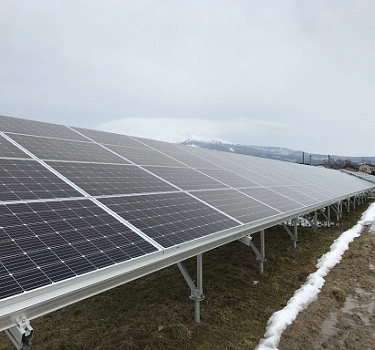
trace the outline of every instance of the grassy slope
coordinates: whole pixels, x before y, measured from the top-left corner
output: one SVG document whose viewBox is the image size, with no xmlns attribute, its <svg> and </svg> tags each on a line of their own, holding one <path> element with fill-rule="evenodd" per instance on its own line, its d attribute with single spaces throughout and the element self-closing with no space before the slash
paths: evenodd
<svg viewBox="0 0 375 350">
<path fill-rule="evenodd" d="M 260 277 L 255 256 L 250 248 L 237 241 L 209 252 L 203 255 L 204 287 L 206 298 L 202 303 L 201 309 L 202 323 L 198 325 L 193 320 L 193 304 L 188 298 L 190 292 L 177 267 L 173 266 L 32 321 L 35 333 L 33 349 L 38 350 L 64 349 L 68 350 L 131 349 L 253 349 L 264 334 L 267 321 L 273 312 L 282 308 L 300 285 L 304 282 L 307 275 L 314 271 L 317 259 L 328 250 L 333 241 L 343 231 L 355 224 L 361 213 L 367 208 L 367 204 L 344 216 L 338 228 L 321 228 L 316 231 L 308 228 L 299 228 L 299 241 L 297 249 L 293 249 L 287 233 L 279 226 L 266 230 L 266 253 L 265 274 Z M 0 349 L 7 350 L 14 349 L 3 332 L 0 336 Z M 185 263 L 194 276 L 195 258 Z M 255 234 L 254 243 L 259 244 L 259 235 Z"/>
</svg>

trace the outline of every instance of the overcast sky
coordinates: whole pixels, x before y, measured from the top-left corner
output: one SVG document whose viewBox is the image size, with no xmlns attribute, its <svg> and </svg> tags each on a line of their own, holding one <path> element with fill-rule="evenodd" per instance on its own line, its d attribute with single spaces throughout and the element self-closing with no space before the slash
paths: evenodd
<svg viewBox="0 0 375 350">
<path fill-rule="evenodd" d="M 244 144 L 287 147 L 316 153 L 360 156 L 375 156 L 375 0 L 285 0 L 281 1 L 159 0 L 118 1 L 114 0 L 0 0 L 0 114 L 110 131 L 171 141 L 181 141 L 187 138 L 217 139 Z"/>
</svg>

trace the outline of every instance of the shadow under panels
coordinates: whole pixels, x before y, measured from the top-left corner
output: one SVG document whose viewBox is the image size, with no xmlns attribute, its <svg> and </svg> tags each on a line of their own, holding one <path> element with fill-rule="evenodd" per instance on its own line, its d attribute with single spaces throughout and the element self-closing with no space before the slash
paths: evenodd
<svg viewBox="0 0 375 350">
<path fill-rule="evenodd" d="M 115 145 L 129 147 L 139 148 L 143 148 L 148 149 L 148 147 L 128 136 L 124 135 L 107 132 L 80 128 L 74 128 L 72 129 L 76 130 L 84 135 L 97 142 L 106 145 Z"/>
<path fill-rule="evenodd" d="M 138 167 L 133 165 L 108 164 L 94 163 L 64 162 L 51 162 L 46 162 L 61 174 L 92 196 L 96 196 L 120 194 L 125 194 L 155 192 L 160 192 L 177 191 L 174 187 L 161 180 Z"/>
<path fill-rule="evenodd" d="M 182 243 L 191 241 L 217 232 L 235 227 L 240 224 L 185 193 L 167 193 L 163 194 L 142 195 L 130 197 L 113 197 L 100 199 L 101 202 L 165 248 L 171 247 Z"/>
<path fill-rule="evenodd" d="M 31 290 L 56 282 L 80 275 L 157 251 L 155 247 L 114 218 L 89 200 L 75 200 L 43 203 L 0 205 L 0 221 L 2 226 L 0 230 L 0 299 Z"/>
<path fill-rule="evenodd" d="M 27 154 L 14 145 L 10 142 L 4 138 L 0 136 L 0 157 L 9 158 L 30 158 Z"/>
<path fill-rule="evenodd" d="M 1 181 L 0 186 L 0 201 L 26 200 L 39 199 L 82 197 L 81 194 L 35 160 L 7 159 L 0 159 L 0 177 Z"/>
<path fill-rule="evenodd" d="M 82 136 L 70 129 L 64 126 L 48 123 L 37 121 L 16 118 L 10 117 L 0 116 L 0 131 L 29 135 L 48 137 L 52 137 L 71 140 L 80 140 L 82 141 L 86 140 Z"/>
<path fill-rule="evenodd" d="M 127 164 L 128 162 L 120 157 L 105 149 L 99 145 L 91 142 L 84 142 L 36 137 L 32 136 L 16 135 L 9 135 L 18 143 L 39 158 L 45 160 L 61 160 L 80 161 L 84 161 Z"/>
<path fill-rule="evenodd" d="M 192 192 L 193 195 L 215 207 L 234 218 L 244 223 L 248 223 L 273 216 L 279 214 L 280 212 L 248 196 L 235 190 L 214 190 L 212 191 L 202 191 Z"/>
<path fill-rule="evenodd" d="M 143 167 L 153 173 L 184 190 L 211 189 L 224 188 L 229 187 L 224 184 L 217 181 L 193 169 L 189 168 L 182 168 L 160 167 Z"/>
<path fill-rule="evenodd" d="M 284 213 L 298 209 L 304 208 L 304 205 L 290 199 L 281 194 L 269 189 L 265 188 L 259 188 L 255 188 L 245 189 L 241 189 L 240 191 L 258 200 L 279 211 Z"/>
<path fill-rule="evenodd" d="M 118 154 L 133 162 L 138 165 L 141 165 L 148 166 L 146 165 L 164 166 L 185 167 L 183 164 L 155 150 L 151 149 L 145 149 L 125 147 L 108 145 L 107 147 Z"/>
</svg>

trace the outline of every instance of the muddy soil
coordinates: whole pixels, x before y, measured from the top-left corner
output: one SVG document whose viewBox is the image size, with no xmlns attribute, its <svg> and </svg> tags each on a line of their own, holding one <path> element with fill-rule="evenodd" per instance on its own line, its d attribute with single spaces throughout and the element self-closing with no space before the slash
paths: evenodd
<svg viewBox="0 0 375 350">
<path fill-rule="evenodd" d="M 350 248 L 344 255 L 342 262 L 333 269 L 326 278 L 326 282 L 317 300 L 312 303 L 308 308 L 299 315 L 292 325 L 288 327 L 282 336 L 279 347 L 280 350 L 317 350 L 324 349 L 375 350 L 375 233 L 369 231 L 363 233 L 361 237 L 355 239 Z"/>
</svg>

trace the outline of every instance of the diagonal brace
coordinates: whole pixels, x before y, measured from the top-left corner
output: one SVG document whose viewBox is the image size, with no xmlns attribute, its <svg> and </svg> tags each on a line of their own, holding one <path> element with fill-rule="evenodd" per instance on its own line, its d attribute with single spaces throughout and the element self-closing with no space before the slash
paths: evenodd
<svg viewBox="0 0 375 350">
<path fill-rule="evenodd" d="M 293 243 L 293 247 L 296 248 L 298 239 L 297 221 L 297 218 L 294 218 L 293 221 L 294 228 L 294 232 L 292 233 L 288 226 L 284 223 L 282 223 L 282 225 L 287 232 L 291 238 L 291 240 Z"/>
<path fill-rule="evenodd" d="M 260 235 L 261 240 L 260 244 L 261 242 L 260 252 L 253 242 L 251 236 L 248 236 L 242 237 L 239 241 L 251 247 L 256 256 L 256 260 L 259 261 L 259 268 L 260 274 L 263 274 L 264 272 L 265 251 L 265 230 L 261 230 L 260 232 L 261 236 Z"/>
</svg>

